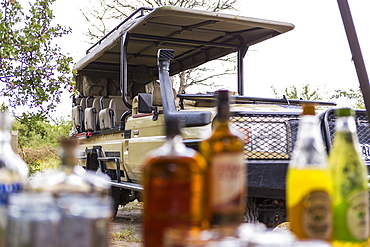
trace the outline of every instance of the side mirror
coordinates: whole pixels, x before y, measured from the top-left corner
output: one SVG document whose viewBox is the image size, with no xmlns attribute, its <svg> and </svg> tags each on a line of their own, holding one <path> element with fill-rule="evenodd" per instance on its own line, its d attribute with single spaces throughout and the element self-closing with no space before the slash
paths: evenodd
<svg viewBox="0 0 370 247">
<path fill-rule="evenodd" d="M 153 98 L 152 94 L 146 93 L 139 93 L 138 96 L 138 112 L 141 113 L 152 113 L 155 108 L 152 104 L 153 100 Z"/>
</svg>

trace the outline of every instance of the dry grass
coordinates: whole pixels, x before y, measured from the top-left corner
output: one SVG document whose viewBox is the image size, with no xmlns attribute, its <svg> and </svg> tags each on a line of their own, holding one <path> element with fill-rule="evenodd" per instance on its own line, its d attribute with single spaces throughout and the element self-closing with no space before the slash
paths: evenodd
<svg viewBox="0 0 370 247">
<path fill-rule="evenodd" d="M 120 207 L 119 210 L 124 211 L 128 211 L 128 212 L 132 211 L 141 210 L 143 209 L 143 202 L 138 202 L 138 200 L 135 200 L 125 205 L 124 207 Z"/>
<path fill-rule="evenodd" d="M 49 146 L 43 146 L 36 149 L 37 148 L 27 148 L 19 149 L 19 154 L 22 159 L 28 164 L 30 171 L 31 174 L 38 171 L 58 169 L 60 166 L 60 160 L 57 154 L 57 148 L 56 148 Z"/>
<path fill-rule="evenodd" d="M 130 243 L 138 243 L 142 242 L 142 239 L 135 233 L 137 232 L 136 228 L 132 226 L 128 226 L 127 228 L 121 231 L 116 232 L 112 233 L 111 238 L 115 241 L 124 241 Z"/>
</svg>

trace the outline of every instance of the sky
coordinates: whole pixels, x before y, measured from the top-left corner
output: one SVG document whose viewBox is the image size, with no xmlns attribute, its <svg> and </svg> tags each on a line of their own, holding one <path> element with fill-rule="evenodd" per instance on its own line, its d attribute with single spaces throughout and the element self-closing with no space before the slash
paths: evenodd
<svg viewBox="0 0 370 247">
<path fill-rule="evenodd" d="M 250 47 L 244 61 L 244 95 L 260 97 L 275 97 L 271 89 L 273 85 L 281 94 L 286 87 L 295 86 L 299 88 L 309 83 L 311 89 L 317 89 L 324 94 L 328 94 L 336 89 L 346 90 L 350 89 L 357 89 L 359 85 L 354 65 L 351 59 L 351 54 L 339 10 L 337 0 L 240 0 L 239 15 L 292 23 L 296 27 L 291 31 Z M 90 6 L 89 0 L 57 0 L 53 5 L 56 22 L 62 25 L 72 27 L 72 33 L 57 41 L 64 51 L 73 57 L 75 63 L 84 56 L 85 51 L 91 46 L 85 41 L 89 39 L 84 35 L 89 25 L 79 10 Z M 348 0 L 351 10 L 365 63 L 370 72 L 370 30 L 368 26 L 370 22 L 370 0 Z M 61 106 L 59 111 L 70 115 L 70 100 L 66 94 L 63 99 L 63 103 L 67 102 L 67 106 Z"/>
</svg>

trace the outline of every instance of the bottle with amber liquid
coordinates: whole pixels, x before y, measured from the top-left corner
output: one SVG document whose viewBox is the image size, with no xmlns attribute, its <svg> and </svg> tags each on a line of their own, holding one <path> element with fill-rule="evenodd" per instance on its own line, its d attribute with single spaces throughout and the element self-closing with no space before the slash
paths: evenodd
<svg viewBox="0 0 370 247">
<path fill-rule="evenodd" d="M 226 229 L 231 230 L 230 235 L 243 221 L 245 212 L 246 200 L 246 190 L 247 170 L 245 161 L 243 155 L 244 147 L 244 143 L 240 137 L 232 132 L 229 121 L 230 110 L 229 101 L 229 91 L 220 89 L 217 93 L 218 102 L 217 107 L 218 112 L 213 127 L 213 132 L 209 138 L 201 142 L 199 147 L 201 153 L 205 158 L 207 162 L 206 181 L 206 220 L 210 228 Z"/>
<path fill-rule="evenodd" d="M 304 105 L 302 115 L 300 120 L 297 138 L 290 163 L 288 167 L 286 183 L 286 194 L 288 218 L 290 223 L 290 230 L 294 233 L 296 237 L 302 240 L 315 239 L 330 241 L 332 236 L 332 207 L 331 203 L 332 189 L 329 166 L 327 160 L 327 154 L 322 139 L 318 121 L 315 115 L 315 107 L 312 105 Z"/>
<path fill-rule="evenodd" d="M 166 140 L 163 145 L 147 154 L 143 166 L 143 197 L 144 201 L 143 216 L 143 225 L 144 247 L 160 247 L 164 245 L 164 234 L 166 230 L 178 228 L 183 230 L 200 229 L 203 218 L 203 174 L 206 163 L 202 156 L 195 150 L 188 148 L 184 145 L 180 130 L 179 122 L 176 117 L 167 117 L 165 121 L 166 125 Z"/>
<path fill-rule="evenodd" d="M 348 246 L 350 247 L 367 246 L 367 240 L 369 236 L 369 198 L 367 172 L 366 166 L 362 158 L 357 137 L 354 116 L 354 111 L 348 108 L 336 109 L 337 119 L 333 145 L 329 155 L 329 164 L 331 169 L 333 181 L 333 219 L 334 223 L 333 236 L 333 246 Z"/>
</svg>

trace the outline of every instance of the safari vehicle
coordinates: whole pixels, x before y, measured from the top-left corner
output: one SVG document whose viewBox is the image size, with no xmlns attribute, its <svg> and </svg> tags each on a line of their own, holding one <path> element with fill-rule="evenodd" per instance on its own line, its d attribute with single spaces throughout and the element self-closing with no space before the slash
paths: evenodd
<svg viewBox="0 0 370 247">
<path fill-rule="evenodd" d="M 174 115 L 186 122 L 183 131 L 184 143 L 196 150 L 199 142 L 211 134 L 212 123 L 217 113 L 215 107 L 215 98 L 213 94 L 175 94 L 170 77 L 182 71 L 193 68 L 232 53 L 237 53 L 237 93 L 232 98 L 230 125 L 242 134 L 246 132 L 244 153 L 248 168 L 247 180 L 248 182 L 247 219 L 261 221 L 272 227 L 285 220 L 285 176 L 296 138 L 301 110 L 300 106 L 308 101 L 299 100 L 264 98 L 243 96 L 243 59 L 249 47 L 294 29 L 293 24 L 175 7 L 161 7 L 156 9 L 142 8 L 137 10 L 88 50 L 86 56 L 75 64 L 77 88 L 80 94 L 74 98 L 72 111 L 73 125 L 73 134 L 81 139 L 81 156 L 78 162 L 88 170 L 100 170 L 111 177 L 112 193 L 115 203 L 115 209 L 137 198 L 142 188 L 140 184 L 143 158 L 147 152 L 162 145 L 165 139 L 164 128 L 164 119 L 170 115 Z M 315 101 L 321 107 L 327 107 L 320 116 L 323 139 L 329 152 L 332 143 L 335 119 L 333 112 L 334 103 Z M 357 121 L 360 140 L 366 160 L 370 159 L 368 122 L 364 111 L 357 111 Z"/>
</svg>

